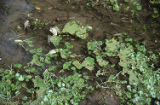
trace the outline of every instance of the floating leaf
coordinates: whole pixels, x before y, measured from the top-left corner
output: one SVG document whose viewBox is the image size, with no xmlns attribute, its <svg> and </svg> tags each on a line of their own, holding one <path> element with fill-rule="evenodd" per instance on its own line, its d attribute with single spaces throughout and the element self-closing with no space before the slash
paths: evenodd
<svg viewBox="0 0 160 105">
<path fill-rule="evenodd" d="M 91 25 L 90 27 L 88 26 L 86 27 L 80 26 L 80 24 L 75 21 L 71 21 L 73 22 L 68 22 L 64 27 L 62 32 L 64 33 L 68 33 L 74 36 L 78 37 L 82 39 L 86 39 L 88 35 L 87 30 L 87 29 L 91 29 Z"/>
<path fill-rule="evenodd" d="M 82 67 L 82 66 L 78 60 L 74 60 L 76 61 L 72 61 L 74 62 L 72 63 L 77 69 L 81 69 Z"/>
<path fill-rule="evenodd" d="M 45 87 L 47 85 L 44 84 L 44 80 L 38 76 L 36 76 L 34 80 L 33 78 L 32 80 L 34 84 L 34 87 Z"/>
<path fill-rule="evenodd" d="M 14 67 L 19 69 L 22 68 L 22 64 L 14 64 Z"/>
<path fill-rule="evenodd" d="M 69 57 L 69 53 L 68 49 L 59 49 L 60 54 L 63 59 L 67 59 L 68 55 Z"/>
<path fill-rule="evenodd" d="M 91 71 L 94 70 L 94 66 L 95 62 L 94 58 L 91 57 L 87 57 L 87 59 L 86 57 L 82 64 L 82 66 Z"/>
<path fill-rule="evenodd" d="M 48 36 L 48 42 L 49 42 L 55 45 L 56 46 L 58 46 L 59 45 L 61 40 L 62 40 L 62 37 L 60 36 Z"/>
<path fill-rule="evenodd" d="M 96 56 L 96 60 L 101 67 L 104 67 L 108 65 L 110 63 L 108 61 L 102 60 L 104 59 L 100 56 Z"/>
<path fill-rule="evenodd" d="M 72 62 L 70 60 L 69 62 L 65 62 L 63 65 L 63 69 L 64 69 L 67 70 L 65 69 L 69 70 L 69 66 L 70 67 Z"/>
<path fill-rule="evenodd" d="M 54 71 L 56 68 L 56 66 L 52 66 L 48 68 L 48 71 Z"/>
<path fill-rule="evenodd" d="M 93 42 L 88 42 L 87 45 L 87 47 L 89 51 L 93 51 L 94 54 L 99 55 L 99 51 L 101 50 L 101 45 L 103 44 L 102 41 L 91 41 Z"/>
<path fill-rule="evenodd" d="M 18 79 L 20 81 L 24 81 L 24 78 L 21 74 Z"/>
<path fill-rule="evenodd" d="M 106 54 L 109 56 L 116 56 L 118 52 L 119 46 L 120 48 L 120 43 L 117 41 L 113 39 L 111 40 L 106 40 L 105 45 L 106 43 L 105 51 L 106 49 Z"/>
</svg>

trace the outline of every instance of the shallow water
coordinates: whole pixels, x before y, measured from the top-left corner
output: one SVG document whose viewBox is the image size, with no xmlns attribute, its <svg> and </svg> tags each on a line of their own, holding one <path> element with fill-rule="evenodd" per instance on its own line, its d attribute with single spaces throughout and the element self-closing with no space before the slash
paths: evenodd
<svg viewBox="0 0 160 105">
<path fill-rule="evenodd" d="M 101 8 L 88 8 L 84 5 L 86 4 L 80 4 L 84 2 L 78 2 L 76 1 L 69 4 L 61 0 L 37 0 L 39 1 L 32 0 L 28 0 L 28 4 L 25 0 L 1 0 L 0 5 L 2 5 L 0 9 L 0 19 L 1 17 L 0 23 L 1 27 L 0 28 L 0 43 L 2 43 L 0 48 L 0 56 L 2 59 L 0 62 L 2 63 L 6 62 L 8 64 L 17 63 L 22 60 L 22 58 L 26 57 L 21 55 L 25 55 L 23 50 L 19 49 L 19 47 L 13 43 L 15 39 L 19 38 L 18 34 L 24 34 L 21 36 L 23 40 L 23 38 L 27 38 L 34 37 L 33 42 L 34 42 L 36 47 L 41 47 L 45 50 L 49 48 L 51 48 L 50 47 L 47 42 L 48 31 L 50 26 L 58 25 L 63 26 L 66 22 L 74 20 L 78 21 L 84 25 L 90 25 L 93 27 L 93 31 L 92 31 L 87 39 L 87 40 L 78 40 L 71 42 L 74 46 L 78 46 L 73 50 L 78 54 L 79 54 L 81 53 L 88 40 L 98 40 L 102 40 L 106 38 L 110 38 L 114 37 L 114 34 L 126 32 L 131 36 L 138 37 L 136 36 L 141 37 L 139 33 L 136 32 L 135 28 L 142 23 L 135 21 L 135 25 L 130 23 L 130 20 L 128 19 L 123 22 L 123 14 L 116 15 L 118 14 L 116 13 L 111 11 L 107 11 Z M 33 13 L 35 17 L 42 19 L 43 19 L 49 22 L 49 24 L 45 29 L 32 32 L 33 31 L 25 32 L 24 30 L 19 33 L 16 29 L 17 25 L 22 25 L 22 27 L 24 22 L 27 18 L 26 15 L 33 10 L 34 7 L 39 7 L 41 11 L 36 11 L 38 10 L 34 9 Z M 141 33 L 148 34 L 143 32 L 143 29 Z M 17 55 L 16 56 L 18 50 L 19 54 Z"/>
<path fill-rule="evenodd" d="M 36 11 L 34 11 L 35 17 L 36 17 L 47 20 L 49 24 L 46 29 L 33 32 L 29 31 L 30 32 L 22 31 L 20 33 L 15 30 L 18 24 L 19 25 L 23 25 L 24 21 L 28 18 L 26 18 L 26 14 L 32 10 L 32 9 L 27 3 L 25 0 L 7 0 L 5 1 L 1 1 L 1 5 L 3 5 L 4 8 L 1 7 L 2 12 L 1 10 L 0 16 L 1 20 L 0 25 L 1 25 L 0 30 L 0 58 L 2 58 L 0 62 L 0 67 L 4 67 L 9 66 L 12 64 L 19 63 L 23 63 L 27 62 L 29 57 L 22 47 L 17 46 L 14 42 L 14 40 L 23 38 L 34 37 L 32 40 L 35 44 L 36 47 L 42 47 L 44 51 L 46 49 L 48 49 L 53 46 L 48 45 L 47 38 L 48 34 L 47 30 L 49 30 L 50 26 L 58 25 L 63 26 L 66 22 L 74 20 L 78 21 L 84 25 L 90 25 L 94 28 L 92 32 L 90 32 L 90 36 L 84 41 L 85 40 L 80 40 L 72 41 L 71 44 L 77 47 L 72 51 L 78 53 L 76 54 L 81 54 L 88 40 L 96 39 L 97 40 L 101 40 L 105 39 L 104 33 L 105 34 L 109 32 L 110 33 L 114 33 L 114 31 L 109 31 L 115 28 L 115 27 L 109 24 L 110 20 L 107 16 L 105 21 L 103 21 L 102 17 L 104 17 L 100 14 L 97 14 L 97 12 L 90 9 L 85 8 L 85 6 L 81 5 L 80 5 L 76 2 L 80 0 L 76 0 L 73 4 L 76 8 L 73 9 L 71 5 L 66 4 L 66 3 L 59 0 L 45 0 L 47 1 L 41 0 L 37 1 L 33 0 L 28 0 L 30 4 L 30 5 L 37 6 L 42 10 L 40 12 Z M 96 100 L 92 100 L 92 95 L 88 101 L 87 99 L 87 103 L 80 103 L 80 105 L 90 105 L 88 104 L 96 105 Z M 111 98 L 111 102 L 108 103 L 108 105 L 113 104 L 111 105 L 116 105 L 116 102 L 113 102 Z M 20 38 L 19 36 L 22 32 L 22 36 Z M 3 11 L 5 10 L 6 12 Z"/>
<path fill-rule="evenodd" d="M 13 27 L 14 27 L 19 24 L 19 20 L 24 19 L 26 15 L 31 9 L 25 0 L 4 0 L 0 1 L 0 59 L 1 57 L 0 66 L 1 67 L 7 64 L 8 65 L 12 64 L 13 63 L 19 63 L 23 61 L 24 63 L 26 55 L 26 54 L 23 49 L 23 48 L 17 46 L 14 42 L 18 37 L 17 38 L 17 33 L 13 31 Z"/>
</svg>

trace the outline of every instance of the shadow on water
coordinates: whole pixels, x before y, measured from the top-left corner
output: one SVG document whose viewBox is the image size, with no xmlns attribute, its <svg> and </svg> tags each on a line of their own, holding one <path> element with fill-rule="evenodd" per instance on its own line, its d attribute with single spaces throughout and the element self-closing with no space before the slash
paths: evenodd
<svg viewBox="0 0 160 105">
<path fill-rule="evenodd" d="M 14 41 L 17 37 L 17 35 L 12 31 L 11 31 L 13 26 L 14 27 L 18 24 L 20 19 L 25 18 L 25 16 L 31 9 L 28 5 L 26 1 L 24 0 L 1 0 L 0 3 L 0 59 L 1 57 L 0 63 L 0 67 L 4 67 L 6 64 L 9 65 L 15 63 L 25 62 L 27 59 L 28 58 L 26 52 L 25 54 L 24 49 L 18 46 L 14 43 Z"/>
</svg>

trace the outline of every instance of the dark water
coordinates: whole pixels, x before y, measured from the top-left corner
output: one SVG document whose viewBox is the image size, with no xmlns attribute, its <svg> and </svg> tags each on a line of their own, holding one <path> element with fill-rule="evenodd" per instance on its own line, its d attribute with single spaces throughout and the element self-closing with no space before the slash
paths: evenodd
<svg viewBox="0 0 160 105">
<path fill-rule="evenodd" d="M 28 5 L 26 1 L 24 0 L 1 0 L 0 3 L 0 59 L 1 57 L 0 63 L 0 67 L 2 67 L 7 64 L 8 65 L 15 63 L 22 63 L 26 60 L 23 59 L 26 59 L 26 54 L 23 48 L 22 48 L 18 46 L 14 43 L 14 40 L 18 39 L 17 35 L 16 34 L 13 30 L 12 27 L 15 27 L 21 19 L 25 18 L 25 16 L 31 9 Z"/>
</svg>

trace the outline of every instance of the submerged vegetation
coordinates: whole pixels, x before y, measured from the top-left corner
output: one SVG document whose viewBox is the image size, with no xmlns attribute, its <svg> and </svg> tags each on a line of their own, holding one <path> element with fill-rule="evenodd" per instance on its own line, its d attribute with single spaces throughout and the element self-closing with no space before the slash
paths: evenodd
<svg viewBox="0 0 160 105">
<path fill-rule="evenodd" d="M 27 21 L 24 25 L 24 30 L 28 32 L 32 31 L 33 33 L 44 29 L 49 34 L 45 36 L 47 40 L 46 43 L 51 46 L 47 52 L 42 48 L 37 48 L 31 39 L 18 40 L 16 44 L 24 49 L 31 57 L 30 61 L 25 64 L 13 64 L 8 67 L 0 67 L 0 102 L 4 105 L 20 105 L 18 104 L 27 105 L 78 105 L 85 100 L 88 94 L 92 94 L 95 90 L 102 89 L 109 89 L 114 91 L 120 100 L 118 104 L 135 105 L 160 105 L 160 74 L 159 59 L 160 57 L 159 48 L 154 50 L 147 48 L 147 43 L 135 39 L 126 32 L 114 34 L 110 38 L 106 37 L 100 40 L 98 39 L 91 39 L 91 32 L 96 31 L 96 27 L 81 23 L 81 22 L 76 20 L 64 22 L 66 24 L 56 24 L 53 28 L 48 21 L 44 21 L 39 18 L 29 15 Z M 102 6 L 118 14 L 123 6 L 123 4 L 128 3 L 126 9 L 131 12 L 131 16 L 135 17 L 135 16 L 139 17 L 139 11 L 143 10 L 143 5 L 137 0 L 125 0 L 121 3 L 117 0 L 86 0 L 86 5 L 92 8 L 96 8 L 96 6 Z M 153 8 L 152 15 L 152 19 L 158 19 L 159 15 L 158 8 Z M 148 0 L 152 4 L 159 4 L 159 0 Z M 154 26 L 144 26 L 142 30 L 146 30 L 150 27 L 154 28 Z M 134 24 L 134 20 L 129 20 L 130 24 Z M 71 3 L 71 0 L 64 0 L 68 3 Z M 83 50 L 78 52 L 74 49 Z M 133 9 L 129 4 L 133 4 Z M 137 26 L 135 30 L 140 30 Z M 152 30 L 156 30 L 157 26 Z M 156 39 L 154 43 L 158 43 Z M 83 44 L 79 41 L 85 42 Z M 82 2 L 77 0 L 76 2 Z M 82 44 L 79 48 L 79 44 Z"/>
</svg>

